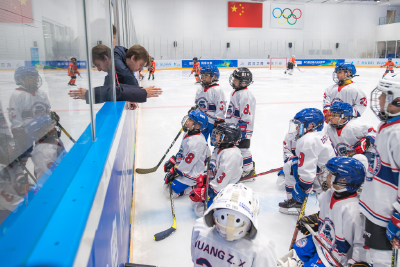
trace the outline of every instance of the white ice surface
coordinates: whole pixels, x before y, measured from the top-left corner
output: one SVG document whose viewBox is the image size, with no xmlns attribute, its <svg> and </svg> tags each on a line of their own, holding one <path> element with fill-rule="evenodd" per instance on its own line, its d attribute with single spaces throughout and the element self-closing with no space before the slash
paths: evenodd
<svg viewBox="0 0 400 267">
<path fill-rule="evenodd" d="M 256 119 L 254 133 L 251 142 L 251 149 L 257 173 L 282 166 L 282 142 L 289 125 L 289 121 L 299 111 L 304 108 L 322 108 L 322 100 L 324 91 L 328 86 L 333 84 L 332 77 L 333 68 L 307 68 L 305 72 L 301 73 L 295 69 L 293 76 L 284 75 L 283 70 L 251 69 L 255 81 L 249 88 L 257 99 Z M 168 267 L 192 266 L 190 251 L 191 231 L 196 218 L 187 196 L 175 200 L 175 207 L 177 223 L 177 231 L 165 240 L 156 243 L 153 239 L 153 235 L 172 226 L 172 218 L 169 198 L 165 197 L 162 188 L 164 175 L 163 163 L 155 173 L 143 175 L 135 174 L 134 209 L 134 223 L 132 233 L 132 262 Z M 147 103 L 139 105 L 138 134 L 136 145 L 136 168 L 151 168 L 157 164 L 180 129 L 180 121 L 194 103 L 195 92 L 201 85 L 195 85 L 194 76 L 189 78 L 190 70 L 171 70 L 167 71 L 156 71 L 154 81 L 143 80 L 143 87 L 154 85 L 163 89 L 162 97 L 149 99 Z M 278 189 L 275 183 L 277 177 L 275 173 L 259 177 L 255 182 L 245 183 L 256 192 L 260 200 L 259 231 L 275 242 L 277 256 L 281 257 L 287 252 L 292 238 L 297 217 L 280 214 L 278 204 L 286 198 L 286 191 Z M 353 79 L 369 97 L 371 91 L 377 84 L 383 73 L 383 69 L 359 68 L 357 72 L 360 76 Z M 227 101 L 232 90 L 228 82 L 229 76 L 233 69 L 220 69 L 220 84 L 225 92 Z M 376 126 L 380 123 L 369 107 L 359 120 Z M 318 205 L 314 194 L 309 199 L 306 210 L 306 215 L 318 212 Z M 165 159 L 178 152 L 181 139 L 180 137 Z"/>
</svg>

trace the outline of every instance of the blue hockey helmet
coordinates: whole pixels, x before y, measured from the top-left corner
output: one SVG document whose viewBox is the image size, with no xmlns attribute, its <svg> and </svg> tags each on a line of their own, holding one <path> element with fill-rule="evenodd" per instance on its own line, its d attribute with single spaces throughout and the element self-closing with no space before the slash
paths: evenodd
<svg viewBox="0 0 400 267">
<path fill-rule="evenodd" d="M 48 116 L 40 116 L 35 118 L 27 124 L 26 130 L 28 138 L 30 139 L 29 142 L 34 141 L 32 142 L 36 142 L 40 140 L 45 137 L 49 132 L 53 130 L 56 124 L 54 120 L 53 120 Z"/>
<path fill-rule="evenodd" d="M 333 79 L 336 84 L 342 85 L 342 83 L 346 80 L 350 80 L 354 77 L 356 73 L 356 69 L 353 63 L 340 63 L 336 65 L 336 66 L 333 73 Z M 337 77 L 337 72 L 341 70 L 345 70 L 346 72 L 345 77 L 343 80 L 339 80 Z M 347 72 L 348 70 L 350 73 L 349 75 Z"/>
<path fill-rule="evenodd" d="M 392 57 L 388 57 L 388 60 L 392 61 Z"/>
<path fill-rule="evenodd" d="M 193 111 L 192 111 L 187 115 L 183 118 L 182 123 L 182 127 L 185 132 L 189 131 L 194 129 L 195 128 L 189 129 L 186 125 L 186 124 L 189 119 L 193 121 L 193 126 L 198 125 L 200 125 L 200 131 L 203 131 L 208 128 L 208 120 L 207 116 L 201 111 L 199 110 L 195 110 Z"/>
<path fill-rule="evenodd" d="M 204 87 L 210 86 L 212 83 L 218 81 L 218 80 L 220 76 L 219 70 L 216 66 L 212 65 L 208 65 L 204 67 L 203 66 L 200 72 L 201 78 L 201 85 Z M 212 77 L 211 78 L 211 82 L 205 82 L 203 78 L 208 76 Z M 213 77 L 216 76 L 216 78 Z"/>
<path fill-rule="evenodd" d="M 14 74 L 14 79 L 17 85 L 21 85 L 27 89 L 31 89 L 35 91 L 41 86 L 42 82 L 39 74 L 35 67 L 28 67 L 22 66 L 24 67 L 18 67 Z"/>
<path fill-rule="evenodd" d="M 212 142 L 216 148 L 221 147 L 224 143 L 224 146 L 229 146 L 236 145 L 239 140 L 241 139 L 242 133 L 240 128 L 237 124 L 231 123 L 222 123 L 217 125 L 213 130 L 211 137 Z M 221 136 L 220 138 L 217 142 L 216 137 L 216 136 L 220 134 Z"/>
<path fill-rule="evenodd" d="M 318 109 L 312 108 L 306 108 L 297 113 L 294 118 L 290 121 L 289 132 L 289 136 L 290 134 L 295 141 L 307 133 L 313 131 L 322 131 L 324 124 L 324 116 L 322 112 Z M 311 124 L 312 128 L 308 129 Z"/>
<path fill-rule="evenodd" d="M 351 120 L 354 116 L 353 115 L 353 108 L 349 103 L 341 102 L 334 102 L 329 109 L 332 114 L 332 115 L 337 114 L 339 114 L 339 119 L 337 124 L 333 124 L 330 120 L 329 124 L 333 127 L 335 128 L 339 128 L 341 127 L 346 123 Z M 342 123 L 340 123 L 341 118 L 342 119 L 345 119 L 346 121 Z"/>
<path fill-rule="evenodd" d="M 365 168 L 363 164 L 358 160 L 354 158 L 348 157 L 333 157 L 326 163 L 326 168 L 335 176 L 331 183 L 338 185 L 343 186 L 345 190 L 335 190 L 339 192 L 346 191 L 352 193 L 356 192 L 360 187 L 364 181 L 366 174 Z"/>
</svg>

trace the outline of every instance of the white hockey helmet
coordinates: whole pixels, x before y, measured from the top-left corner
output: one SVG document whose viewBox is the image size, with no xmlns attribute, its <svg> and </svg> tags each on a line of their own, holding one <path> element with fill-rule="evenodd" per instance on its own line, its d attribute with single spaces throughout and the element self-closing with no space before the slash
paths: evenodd
<svg viewBox="0 0 400 267">
<path fill-rule="evenodd" d="M 295 55 L 292 55 L 292 58 L 295 58 Z"/>
<path fill-rule="evenodd" d="M 400 107 L 400 99 L 396 99 L 400 97 L 400 75 L 395 74 L 393 75 L 388 75 L 379 81 L 378 85 L 371 93 L 371 104 L 370 106 L 375 115 L 382 121 L 386 121 L 390 117 L 395 117 L 400 115 L 400 112 L 394 113 L 389 113 L 387 110 L 389 104 L 392 104 L 397 107 Z M 386 93 L 386 97 L 384 107 L 384 111 L 381 111 L 380 103 L 379 98 L 382 93 Z"/>
<path fill-rule="evenodd" d="M 230 184 L 218 193 L 212 204 L 205 213 L 203 219 L 205 224 L 209 227 L 215 226 L 218 233 L 228 241 L 233 241 L 241 238 L 247 235 L 249 239 L 254 239 L 257 233 L 257 220 L 259 209 L 259 202 L 258 198 L 251 188 L 249 188 L 240 183 L 238 184 Z"/>
</svg>

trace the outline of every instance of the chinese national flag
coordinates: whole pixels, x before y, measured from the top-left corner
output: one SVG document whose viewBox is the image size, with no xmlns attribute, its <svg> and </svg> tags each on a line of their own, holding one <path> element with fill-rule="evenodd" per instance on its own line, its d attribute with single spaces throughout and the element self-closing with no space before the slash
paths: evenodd
<svg viewBox="0 0 400 267">
<path fill-rule="evenodd" d="M 31 0 L 0 0 L 0 23 L 33 23 L 32 7 Z"/>
<path fill-rule="evenodd" d="M 241 27 L 258 28 L 262 28 L 262 19 L 263 7 L 262 3 L 235 2 L 228 2 L 228 27 Z"/>
</svg>

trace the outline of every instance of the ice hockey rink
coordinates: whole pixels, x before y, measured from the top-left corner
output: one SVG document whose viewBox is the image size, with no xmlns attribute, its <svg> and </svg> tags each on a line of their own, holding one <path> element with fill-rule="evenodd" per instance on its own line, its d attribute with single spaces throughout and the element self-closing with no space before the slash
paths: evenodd
<svg viewBox="0 0 400 267">
<path fill-rule="evenodd" d="M 333 84 L 332 76 L 333 66 L 325 68 L 303 68 L 304 72 L 294 70 L 293 76 L 285 75 L 282 69 L 251 68 L 254 82 L 249 88 L 255 96 L 257 103 L 254 133 L 251 142 L 251 149 L 257 173 L 283 166 L 282 143 L 290 121 L 297 112 L 304 108 L 317 108 L 322 110 L 322 101 L 325 88 Z M 171 227 L 172 221 L 170 202 L 162 190 L 164 174 L 162 164 L 155 173 L 142 175 L 135 174 L 134 182 L 131 251 L 130 262 L 160 266 L 192 266 L 190 247 L 192 226 L 197 218 L 194 213 L 188 195 L 174 200 L 178 231 L 164 240 L 157 242 L 153 240 L 153 235 Z M 135 168 L 150 168 L 155 166 L 163 155 L 180 129 L 180 124 L 183 117 L 194 103 L 195 93 L 200 88 L 193 76 L 189 77 L 190 70 L 164 70 L 155 72 L 155 81 L 148 81 L 146 76 L 141 85 L 145 87 L 154 85 L 163 89 L 162 97 L 149 99 L 147 103 L 140 104 L 138 119 L 138 133 L 136 143 L 136 153 Z M 294 232 L 297 216 L 290 216 L 279 213 L 278 203 L 286 198 L 285 190 L 276 187 L 277 174 L 273 174 L 257 177 L 256 181 L 245 183 L 254 190 L 260 199 L 260 211 L 258 219 L 258 234 L 275 242 L 275 248 L 278 258 L 287 253 Z M 384 69 L 372 68 L 357 68 L 357 76 L 353 80 L 366 94 L 368 98 L 382 76 Z M 219 84 L 223 89 L 228 102 L 232 90 L 229 84 L 229 76 L 234 69 L 220 68 Z M 370 109 L 369 104 L 367 109 L 359 121 L 377 127 L 379 122 Z M 318 203 L 314 193 L 308 200 L 305 213 L 309 215 L 318 211 Z M 182 138 L 180 137 L 165 159 L 177 153 Z"/>
</svg>

